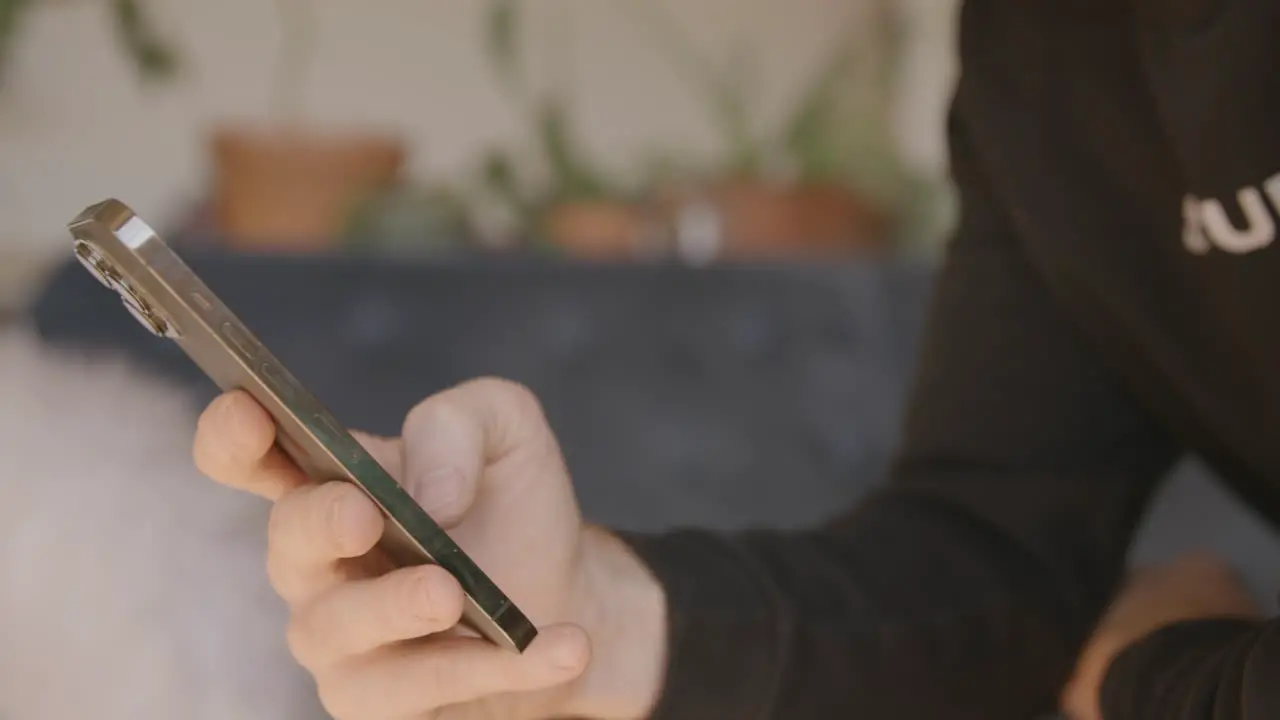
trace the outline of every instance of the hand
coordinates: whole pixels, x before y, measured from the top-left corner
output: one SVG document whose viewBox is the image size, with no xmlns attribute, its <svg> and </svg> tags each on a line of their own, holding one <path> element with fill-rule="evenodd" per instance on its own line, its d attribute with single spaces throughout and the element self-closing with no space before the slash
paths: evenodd
<svg viewBox="0 0 1280 720">
<path fill-rule="evenodd" d="M 349 482 L 311 483 L 274 444 L 275 429 L 267 413 L 244 392 L 232 392 L 215 400 L 200 418 L 193 452 L 200 471 L 223 483 L 275 501 L 270 521 L 267 568 L 273 586 L 292 611 L 288 640 L 296 660 L 313 674 L 324 706 L 338 720 L 515 720 L 565 716 L 624 719 L 644 717 L 655 702 L 664 662 L 665 606 L 661 588 L 639 561 L 611 534 L 583 525 L 560 450 L 535 398 L 521 386 L 498 380 L 478 380 L 430 397 L 408 414 L 401 439 L 356 436 L 539 627 L 539 636 L 522 655 L 502 650 L 459 628 L 463 594 L 455 578 L 435 565 L 392 570 L 374 547 L 384 526 L 376 506 Z"/>
<path fill-rule="evenodd" d="M 1101 621 L 1085 648 L 1072 679 L 1065 688 L 1061 700 L 1062 710 L 1072 720 L 1102 720 L 1099 693 L 1112 660 L 1129 646 L 1161 628 L 1179 622 L 1200 619 L 1226 617 L 1260 618 L 1262 613 L 1233 569 L 1211 555 L 1192 554 L 1167 565 L 1136 572 Z"/>
</svg>

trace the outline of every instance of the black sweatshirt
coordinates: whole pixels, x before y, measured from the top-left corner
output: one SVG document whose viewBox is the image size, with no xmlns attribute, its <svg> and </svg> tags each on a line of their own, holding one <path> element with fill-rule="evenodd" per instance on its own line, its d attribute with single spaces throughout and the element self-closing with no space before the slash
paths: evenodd
<svg viewBox="0 0 1280 720">
<path fill-rule="evenodd" d="M 1199 452 L 1262 514 L 1280 519 L 1280 243 L 1276 243 L 1280 190 L 1280 0 L 969 0 L 961 15 L 961 74 L 949 118 L 952 170 L 960 195 L 961 217 L 940 277 L 900 454 L 887 486 L 828 526 L 801 534 L 764 532 L 727 536 L 691 531 L 632 539 L 668 590 L 670 609 L 669 675 L 656 717 L 662 720 L 808 720 L 816 718 L 1026 720 L 1052 708 L 1080 648 L 1118 585 L 1132 534 L 1159 483 L 1180 454 Z M 1280 717 L 1280 623 L 1198 621 L 1166 628 L 1122 654 L 1107 675 L 1103 701 L 1108 720 L 1274 720 Z"/>
</svg>

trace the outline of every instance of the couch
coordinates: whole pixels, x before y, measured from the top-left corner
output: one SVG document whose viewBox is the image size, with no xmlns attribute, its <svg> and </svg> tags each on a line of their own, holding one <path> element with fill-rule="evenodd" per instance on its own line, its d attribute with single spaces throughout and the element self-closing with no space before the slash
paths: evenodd
<svg viewBox="0 0 1280 720">
<path fill-rule="evenodd" d="M 650 530 L 692 525 L 729 529 L 750 526 L 802 527 L 826 518 L 881 481 L 895 445 L 933 272 L 929 264 L 896 259 L 835 265 L 783 264 L 763 266 L 584 265 L 526 258 L 478 259 L 416 263 L 366 257 L 250 256 L 193 249 L 187 261 L 293 371 L 349 426 L 391 434 L 416 400 L 472 376 L 495 374 L 523 381 L 539 394 L 564 447 L 588 519 L 619 527 Z M 1262 599 L 1280 592 L 1280 536 L 1226 492 L 1199 460 L 1190 457 L 1170 476 L 1133 549 L 1134 562 L 1161 560 L 1188 549 L 1213 549 L 1234 560 Z M 174 346 L 142 331 L 110 295 L 71 262 L 56 271 L 31 307 L 30 324 L 49 347 L 124 354 L 139 366 L 185 388 L 197 404 L 211 398 L 216 390 Z"/>
</svg>

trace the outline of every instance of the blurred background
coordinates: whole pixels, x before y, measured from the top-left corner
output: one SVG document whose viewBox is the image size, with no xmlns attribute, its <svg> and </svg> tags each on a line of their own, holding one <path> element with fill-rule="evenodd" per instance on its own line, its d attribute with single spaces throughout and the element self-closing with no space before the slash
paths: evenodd
<svg viewBox="0 0 1280 720">
<path fill-rule="evenodd" d="M 602 479 L 584 488 L 589 510 L 616 524 L 808 522 L 834 491 L 847 495 L 878 474 L 891 448 L 931 273 L 955 213 L 946 165 L 945 116 L 956 67 L 953 2 L 868 0 L 702 0 L 695 2 L 536 0 L 334 2 L 327 0 L 0 0 L 0 251 L 9 308 L 46 348 L 114 352 L 206 399 L 214 389 L 172 345 L 153 341 L 69 259 L 64 224 L 81 208 L 104 197 L 119 197 L 147 219 L 349 425 L 391 433 L 415 400 L 456 382 L 488 372 L 524 381 L 542 395 L 581 474 Z M 726 506 L 718 487 L 756 488 Z M 808 495 L 778 477 L 825 489 Z M 759 493 L 799 498 L 778 505 Z"/>
<path fill-rule="evenodd" d="M 89 203 L 119 197 L 153 225 L 293 371 L 351 427 L 395 434 L 405 412 L 424 396 L 479 374 L 522 380 L 540 395 L 563 445 L 589 519 L 624 528 L 807 526 L 846 506 L 882 478 L 895 444 L 931 281 L 955 215 L 945 156 L 945 114 L 955 75 L 956 0 L 366 0 L 0 0 L 0 449 L 11 461 L 0 488 L 0 718 L 321 718 L 306 680 L 284 654 L 281 614 L 260 572 L 264 507 L 199 479 L 187 456 L 195 413 L 216 391 L 173 345 L 150 336 L 70 258 L 65 223 Z M 1280 543 L 1190 459 L 1166 489 L 1135 553 L 1152 560 L 1192 547 L 1214 547 L 1238 560 L 1261 593 L 1275 593 L 1268 560 Z"/>
<path fill-rule="evenodd" d="M 241 249 L 329 250 L 335 248 L 428 255 L 474 249 L 534 249 L 594 258 L 680 257 L 692 261 L 760 254 L 846 253 L 935 243 L 946 220 L 942 120 L 952 75 L 953 2 L 892 3 L 881 0 L 702 0 L 698 3 L 564 0 L 458 3 L 404 0 L 359 4 L 320 0 L 234 0 L 218 3 L 166 0 L 5 0 L 0 6 L 3 94 L 0 98 L 0 214 L 6 218 L 2 247 L 39 251 L 72 208 L 98 196 L 118 196 L 187 239 Z"/>
</svg>

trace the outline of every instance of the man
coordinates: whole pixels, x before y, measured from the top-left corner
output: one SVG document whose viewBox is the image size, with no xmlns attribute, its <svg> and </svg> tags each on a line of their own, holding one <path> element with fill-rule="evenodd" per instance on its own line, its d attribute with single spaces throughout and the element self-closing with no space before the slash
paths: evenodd
<svg viewBox="0 0 1280 720">
<path fill-rule="evenodd" d="M 461 604 L 456 582 L 431 567 L 381 574 L 364 559 L 379 528 L 373 508 L 345 486 L 298 487 L 301 477 L 271 450 L 269 422 L 240 395 L 227 396 L 207 411 L 195 448 L 200 465 L 211 476 L 276 497 L 269 565 L 274 584 L 295 611 L 290 643 L 337 718 L 786 718 L 958 718 L 1023 720 L 1049 707 L 1115 592 L 1133 530 L 1166 469 L 1184 451 L 1202 453 L 1261 513 L 1280 520 L 1280 379 L 1280 256 L 1273 247 L 1280 196 L 1280 93 L 1268 92 L 1280 62 L 1280 4 L 1270 0 L 970 0 L 960 21 L 962 70 L 948 129 L 962 216 L 941 275 L 901 452 L 887 487 L 826 527 L 804 533 L 682 534 L 621 538 L 581 524 L 555 442 L 529 394 L 493 380 L 466 385 L 425 401 L 408 417 L 403 440 L 369 440 L 371 446 L 546 630 L 523 658 L 451 632 Z M 1083 706 L 1099 694 L 1107 719 L 1236 720 L 1280 717 L 1280 624 L 1260 621 L 1230 592 L 1167 613 L 1165 589 L 1227 582 L 1194 565 L 1136 590 L 1103 625 L 1081 668 Z"/>
</svg>

